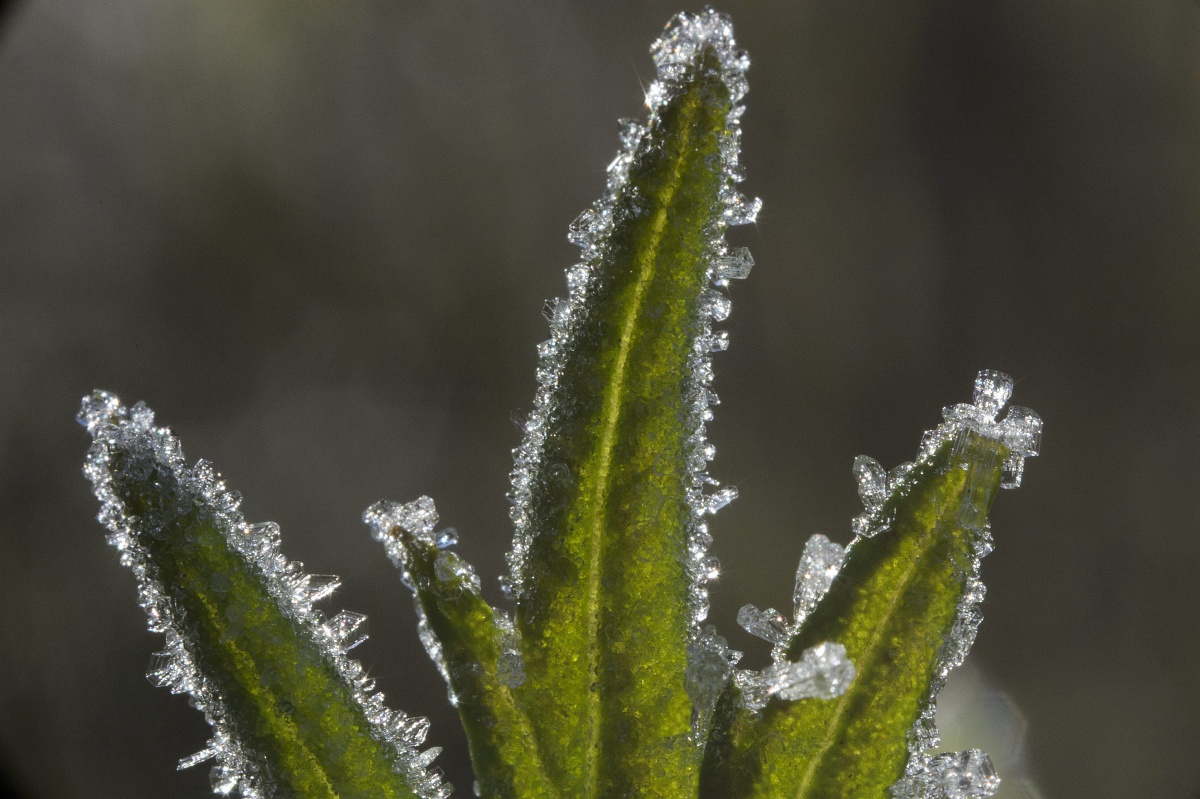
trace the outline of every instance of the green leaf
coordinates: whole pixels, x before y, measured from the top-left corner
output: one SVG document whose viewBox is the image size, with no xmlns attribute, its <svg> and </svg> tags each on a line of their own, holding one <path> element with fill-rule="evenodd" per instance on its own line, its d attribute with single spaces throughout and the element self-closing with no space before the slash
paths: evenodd
<svg viewBox="0 0 1200 799">
<path fill-rule="evenodd" d="M 828 592 L 787 645 L 786 657 L 794 662 L 806 648 L 828 641 L 843 644 L 857 671 L 846 692 L 836 699 L 771 700 L 760 714 L 743 707 L 733 686 L 722 696 L 705 760 L 702 796 L 783 799 L 886 799 L 889 787 L 902 777 L 909 755 L 907 736 L 928 704 L 932 685 L 939 681 L 947 659 L 943 648 L 962 643 L 954 638 L 960 604 L 977 567 L 979 553 L 986 550 L 986 518 L 1011 452 L 1004 442 L 966 426 L 920 462 L 886 500 L 878 516 L 891 521 L 886 531 L 857 539 L 847 551 L 844 564 Z"/>
<path fill-rule="evenodd" d="M 554 337 L 543 346 L 542 384 L 533 441 L 518 453 L 514 590 L 528 678 L 518 691 L 551 775 L 564 797 L 681 797 L 695 794 L 700 750 L 691 737 L 693 708 L 685 683 L 689 645 L 704 598 L 690 547 L 703 501 L 695 461 L 702 436 L 707 387 L 709 317 L 728 300 L 707 286 L 716 260 L 727 255 L 720 238 L 728 218 L 755 213 L 732 191 L 731 162 L 736 163 L 737 123 L 729 114 L 740 94 L 745 58 L 733 48 L 727 20 L 712 12 L 674 20 L 655 50 L 661 77 L 648 94 L 653 107 L 648 129 L 626 126 L 628 149 L 618 156 L 609 196 L 573 225 L 572 236 L 585 250 L 585 264 L 569 273 L 573 296 L 549 307 Z"/>
<path fill-rule="evenodd" d="M 188 468 L 177 441 L 166 429 L 153 427 L 153 414 L 140 403 L 127 411 L 114 396 L 99 392 L 85 400 L 80 418 L 95 438 L 86 469 L 104 506 L 100 517 L 111 529 L 110 539 L 138 576 L 141 600 L 150 618 L 151 629 L 167 633 L 168 649 L 157 657 L 149 677 L 176 692 L 188 691 L 216 729 L 208 753 L 219 760 L 213 773 L 214 789 L 256 786 L 271 796 L 379 798 L 443 796 L 439 778 L 425 770 L 413 748 L 423 738 L 426 721 L 388 712 L 370 695 L 371 683 L 358 664 L 345 658 L 344 649 L 361 640 L 353 635 L 362 617 L 344 613 L 329 621 L 308 606 L 312 596 L 328 590 L 278 554 L 278 532 L 274 525 L 245 525 L 237 508 L 239 500 L 204 460 Z"/>
<path fill-rule="evenodd" d="M 431 532 L 437 516 L 432 501 L 425 497 L 403 506 L 385 502 L 375 504 L 364 516 L 416 595 L 422 636 L 446 679 L 468 738 L 479 796 L 509 799 L 545 799 L 559 795 L 548 779 L 528 717 L 515 703 L 512 690 L 524 680 L 523 666 L 511 622 L 495 612 L 480 596 L 478 579 L 471 567 L 454 552 L 438 548 Z"/>
</svg>

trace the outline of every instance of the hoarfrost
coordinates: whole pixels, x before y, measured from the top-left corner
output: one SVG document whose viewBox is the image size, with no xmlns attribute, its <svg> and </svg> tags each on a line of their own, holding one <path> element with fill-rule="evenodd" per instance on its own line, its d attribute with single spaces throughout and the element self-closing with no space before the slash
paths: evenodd
<svg viewBox="0 0 1200 799">
<path fill-rule="evenodd" d="M 778 610 L 771 608 L 760 610 L 752 604 L 747 604 L 740 609 L 737 615 L 737 623 L 750 634 L 776 645 L 783 645 L 791 635 L 791 626 Z"/>
<path fill-rule="evenodd" d="M 719 635 L 711 624 L 706 626 L 688 645 L 688 664 L 686 674 L 686 688 L 693 705 L 692 725 L 693 741 L 701 746 L 706 739 L 717 701 L 728 682 L 734 667 L 741 659 L 742 653 L 729 648 L 726 639 Z"/>
<path fill-rule="evenodd" d="M 206 748 L 178 762 L 181 769 L 215 759 L 210 777 L 213 790 L 222 796 L 237 792 L 247 799 L 262 799 L 276 792 L 259 757 L 237 738 L 225 701 L 214 682 L 197 668 L 195 646 L 185 619 L 158 576 L 158 568 L 145 546 L 145 537 L 158 535 L 170 520 L 195 509 L 201 512 L 224 536 L 232 550 L 242 557 L 257 573 L 281 612 L 307 635 L 346 684 L 369 723 L 370 734 L 389 748 L 394 767 L 423 799 L 446 799 L 451 790 L 436 771 L 427 770 L 431 756 L 418 751 L 428 729 L 428 721 L 388 709 L 361 664 L 346 657 L 346 651 L 361 643 L 362 615 L 344 612 L 329 619 L 312 604 L 330 595 L 338 585 L 337 577 L 305 574 L 301 563 L 287 559 L 280 551 L 279 527 L 273 523 L 247 524 L 239 510 L 241 496 L 230 489 L 209 462 L 201 460 L 188 467 L 178 440 L 167 428 L 154 426 L 154 413 L 142 402 L 128 408 L 113 394 L 99 390 L 84 398 L 77 419 L 94 438 L 83 468 L 102 507 L 97 517 L 109 529 L 108 541 L 120 554 L 120 562 L 135 572 L 139 603 L 146 613 L 150 631 L 165 633 L 166 647 L 152 657 L 147 677 L 154 684 L 176 693 L 187 693 L 214 730 Z M 116 484 L 118 480 L 144 481 L 157 475 L 163 492 L 159 508 L 135 517 L 122 502 Z"/>
<path fill-rule="evenodd" d="M 734 675 L 742 706 L 754 712 L 762 711 L 772 696 L 788 701 L 803 698 L 835 698 L 845 692 L 854 676 L 854 667 L 842 645 L 828 641 L 805 650 L 798 661 L 789 661 L 786 656 L 787 643 L 794 637 L 809 614 L 828 591 L 843 562 L 845 550 L 822 534 L 814 534 L 806 544 L 797 570 L 793 598 L 793 620 L 789 623 L 780 612 L 772 608 L 760 610 L 750 603 L 739 610 L 737 621 L 746 631 L 772 644 L 772 664 L 761 671 L 741 670 Z"/>
<path fill-rule="evenodd" d="M 402 582 L 413 591 L 418 624 L 418 636 L 430 659 L 434 662 L 446 683 L 451 704 L 457 705 L 458 701 L 450 681 L 450 667 L 445 658 L 442 645 L 429 623 L 423 608 L 415 594 L 415 584 L 409 569 L 409 553 L 404 543 L 405 535 L 438 549 L 433 565 L 435 582 L 430 589 L 446 599 L 461 596 L 464 591 L 479 596 L 481 588 L 480 580 L 470 564 L 450 550 L 458 541 L 458 532 L 453 528 L 436 529 L 439 517 L 433 500 L 425 495 L 405 504 L 384 500 L 375 503 L 364 512 L 363 520 L 371 528 L 373 537 L 383 544 L 389 558 L 400 572 Z M 494 616 L 499 649 L 496 666 L 497 676 L 507 687 L 516 688 L 524 682 L 525 670 L 519 635 L 510 614 L 497 611 Z"/>
<path fill-rule="evenodd" d="M 768 686 L 768 692 L 784 700 L 795 700 L 806 698 L 832 699 L 844 694 L 855 675 L 855 669 L 848 657 L 844 646 L 836 643 L 824 642 L 804 651 L 798 662 L 778 662 L 767 668 L 763 674 Z"/>
<path fill-rule="evenodd" d="M 952 669 L 962 664 L 973 643 L 982 619 L 981 604 L 987 591 L 979 578 L 980 560 L 994 548 L 989 526 L 986 520 L 981 524 L 969 521 L 974 557 L 965 565 L 966 581 L 949 637 L 938 654 L 933 683 L 920 715 L 908 735 L 910 755 L 905 776 L 891 788 L 894 799 L 979 799 L 992 795 L 1000 784 L 987 755 L 977 750 L 931 755 L 927 752 L 941 743 L 936 723 L 936 699 Z M 1037 414 L 1026 408 L 1012 405 L 1003 420 L 996 419 L 1012 395 L 1013 381 L 1008 375 L 994 370 L 981 370 L 975 381 L 972 401 L 943 408 L 943 423 L 923 435 L 917 463 L 927 462 L 945 442 L 958 448 L 971 432 L 1004 443 L 1010 452 L 1002 466 L 1001 488 L 1019 487 L 1026 458 L 1038 455 L 1044 423 Z M 867 512 L 855 520 L 856 541 L 891 526 L 887 502 L 867 506 Z M 887 475 L 888 493 L 902 492 L 914 464 L 903 464 Z M 979 518 L 978 509 L 963 507 L 960 520 L 966 521 Z"/>
<path fill-rule="evenodd" d="M 910 761 L 905 777 L 890 788 L 893 799 L 984 799 L 993 795 L 999 787 L 1000 779 L 996 774 L 988 755 L 976 749 L 961 752 L 940 754 L 935 756 L 921 755 L 915 758 L 915 763 Z"/>
<path fill-rule="evenodd" d="M 630 167 L 658 145 L 652 136 L 664 105 L 678 96 L 706 50 L 713 54 L 732 101 L 720 143 L 719 219 L 708 230 L 707 254 L 709 287 L 702 291 L 695 308 L 697 337 L 689 358 L 690 439 L 686 450 L 694 454 L 687 492 L 691 512 L 685 567 L 692 580 L 689 590 L 692 651 L 709 652 L 714 645 L 701 628 L 709 609 L 707 584 L 717 577 L 718 563 L 706 552 L 711 541 L 704 516 L 716 512 L 738 496 L 733 487 L 712 490 L 718 483 L 706 473 L 713 453 L 704 429 L 719 401 L 709 387 L 713 379 L 712 354 L 728 347 L 727 333 L 712 330 L 712 322 L 727 319 L 732 306 L 724 290 L 729 280 L 747 277 L 754 263 L 748 249 L 728 247 L 723 236 L 726 226 L 754 223 L 762 201 L 747 198 L 735 189 L 742 176 L 739 158 L 743 107 L 740 103 L 747 90 L 748 55 L 736 46 L 731 19 L 710 9 L 693 14 L 683 13 L 673 18 L 651 49 L 658 76 L 645 93 L 650 115 L 646 123 L 623 119 L 620 124 L 620 150 L 608 168 L 605 195 L 570 224 L 567 238 L 581 249 L 580 262 L 566 270 L 567 295 L 546 305 L 551 337 L 539 350 L 538 386 L 533 409 L 524 426 L 524 438 L 514 453 L 510 515 L 515 527 L 513 546 L 506 558 L 510 573 L 501 581 L 506 594 L 519 599 L 526 590 L 529 577 L 527 560 L 532 541 L 539 535 L 554 535 L 553 531 L 540 529 L 533 507 L 533 493 L 539 477 L 553 468 L 545 459 L 545 441 L 560 412 L 558 386 L 580 324 L 586 319 L 588 294 L 593 288 L 613 226 L 626 215 L 642 213 L 643 204 L 628 180 Z"/>
<path fill-rule="evenodd" d="M 842 645 L 834 642 L 823 642 L 805 650 L 798 661 L 787 661 L 779 651 L 774 663 L 760 672 L 740 671 L 735 676 L 735 682 L 740 690 L 742 706 L 754 712 L 762 711 L 772 696 L 787 701 L 813 698 L 827 700 L 834 699 L 845 693 L 855 676 L 855 668 Z"/>
<path fill-rule="evenodd" d="M 834 697 L 853 681 L 854 669 L 841 645 L 829 641 L 805 651 L 798 662 L 787 662 L 784 648 L 832 585 L 848 551 L 858 542 L 891 528 L 895 511 L 888 498 L 907 492 L 911 473 L 918 464 L 928 463 L 945 442 L 957 447 L 972 433 L 1005 443 L 1010 452 L 1002 466 L 1001 487 L 1012 488 L 1019 486 L 1025 459 L 1038 454 L 1043 426 L 1039 415 L 1026 408 L 1012 405 L 1003 420 L 996 419 L 1012 392 L 1012 379 L 1003 373 L 983 369 L 975 381 L 972 403 L 949 406 L 943 410 L 943 423 L 924 434 L 916 463 L 904 463 L 887 472 L 875 459 L 859 455 L 852 468 L 865 511 L 852 522 L 855 536 L 846 550 L 818 534 L 807 542 L 797 571 L 793 623 L 784 626 L 782 615 L 771 609 L 762 612 L 750 604 L 742 608 L 737 619 L 746 630 L 773 643 L 772 664 L 760 672 L 741 670 L 732 675 L 743 707 L 758 713 L 772 698 Z M 974 557 L 965 566 L 965 586 L 948 639 L 939 651 L 931 691 L 908 736 L 910 756 L 904 777 L 891 788 L 894 799 L 981 799 L 994 793 L 999 783 L 987 755 L 977 750 L 932 755 L 927 752 L 941 743 L 935 721 L 936 699 L 950 671 L 964 661 L 982 621 L 981 606 L 986 590 L 979 578 L 980 561 L 994 546 L 987 521 L 977 524 L 978 508 L 963 508 L 959 520 L 968 521 Z"/>
<path fill-rule="evenodd" d="M 799 627 L 828 591 L 841 567 L 845 554 L 844 548 L 821 534 L 813 534 L 805 545 L 795 577 L 793 618 L 795 627 Z"/>
</svg>

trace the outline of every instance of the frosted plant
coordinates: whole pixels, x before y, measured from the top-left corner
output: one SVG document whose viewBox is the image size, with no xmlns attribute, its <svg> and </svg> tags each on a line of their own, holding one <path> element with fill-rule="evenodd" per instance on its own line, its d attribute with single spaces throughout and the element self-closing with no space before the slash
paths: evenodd
<svg viewBox="0 0 1200 799">
<path fill-rule="evenodd" d="M 715 450 L 704 432 L 718 399 L 711 389 L 713 353 L 727 349 L 728 334 L 712 327 L 729 316 L 728 280 L 746 278 L 754 262 L 748 251 L 725 244 L 726 227 L 753 222 L 761 204 L 738 193 L 741 103 L 749 60 L 736 46 L 728 18 L 710 10 L 674 18 L 651 49 L 659 74 L 647 92 L 648 119 L 624 122 L 603 197 L 569 226 L 581 260 L 566 270 L 567 295 L 545 305 L 551 336 L 539 346 L 538 389 L 510 477 L 514 539 L 503 584 L 514 608 L 495 610 L 482 599 L 478 575 L 453 551 L 459 535 L 440 524 L 433 500 L 378 501 L 363 517 L 415 598 L 419 640 L 442 673 L 468 736 L 479 796 L 519 799 L 620 797 L 966 799 L 991 795 L 999 782 L 985 753 L 936 753 L 935 698 L 949 671 L 963 660 L 981 622 L 979 561 L 992 547 L 986 514 L 998 488 L 1019 485 L 1025 457 L 1037 454 L 1042 424 L 1033 412 L 1014 406 L 999 420 L 1012 380 L 995 371 L 980 372 L 972 402 L 945 408 L 943 422 L 925 435 L 915 461 L 888 471 L 868 457 L 855 458 L 853 471 L 865 507 L 845 548 L 817 534 L 805 545 L 797 571 L 791 620 L 775 609 L 741 608 L 738 624 L 771 644 L 772 664 L 758 671 L 736 669 L 740 657 L 707 621 L 709 585 L 719 573 L 707 521 L 738 494 L 707 474 Z M 429 723 L 385 706 L 370 677 L 347 653 L 363 641 L 362 616 L 345 611 L 329 616 L 313 606 L 339 585 L 335 577 L 311 574 L 282 554 L 278 526 L 245 522 L 238 497 L 205 460 L 189 466 L 176 439 L 141 402 L 131 407 L 99 390 L 84 400 L 79 418 L 94 438 L 85 469 L 95 488 L 110 541 L 134 573 L 149 626 L 167 639 L 147 674 L 154 684 L 189 694 L 214 729 L 208 746 L 179 763 L 182 769 L 211 759 L 213 791 L 250 797 L 446 797 L 450 790 L 431 766 L 438 749 L 420 750 Z"/>
</svg>

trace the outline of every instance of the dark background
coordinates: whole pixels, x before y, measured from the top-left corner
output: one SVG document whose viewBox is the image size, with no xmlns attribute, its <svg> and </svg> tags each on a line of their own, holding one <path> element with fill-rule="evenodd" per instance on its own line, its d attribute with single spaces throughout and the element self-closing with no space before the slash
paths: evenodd
<svg viewBox="0 0 1200 799">
<path fill-rule="evenodd" d="M 190 457 L 210 457 L 243 494 L 248 518 L 281 522 L 289 555 L 347 580 L 334 604 L 370 614 L 373 639 L 357 651 L 396 706 L 432 717 L 440 764 L 463 797 L 472 794 L 466 751 L 436 673 L 417 644 L 409 595 L 358 518 L 370 501 L 432 495 L 494 599 L 510 534 L 505 496 L 516 412 L 530 408 L 542 299 L 564 292 L 562 271 L 576 256 L 565 226 L 600 193 L 620 117 L 637 114 L 653 68 L 645 50 L 678 3 L 430 2 L 59 0 L 0 9 L 0 588 L 0 774 L 26 797 L 205 796 L 207 770 L 173 771 L 207 736 L 201 716 L 142 676 L 160 637 L 146 633 L 131 577 L 104 542 L 81 466 L 87 436 L 72 421 L 80 396 L 97 385 L 149 403 L 183 438 Z M 1200 458 L 1200 9 L 1188 1 L 812 0 L 724 4 L 753 60 L 744 138 L 749 192 L 766 200 L 757 227 L 731 232 L 759 261 L 750 281 L 733 286 L 732 351 L 718 357 L 715 475 L 743 491 L 713 525 L 724 570 L 711 617 L 754 666 L 765 662 L 765 646 L 735 629 L 740 604 L 786 607 L 803 539 L 819 530 L 844 543 L 859 505 L 848 468 L 854 455 L 867 452 L 890 466 L 910 458 L 943 404 L 966 400 L 977 368 L 1001 368 L 1017 377 L 1016 400 L 1046 417 L 1045 445 L 1020 491 L 1000 495 L 992 517 L 998 550 L 984 562 L 987 622 L 944 707 L 953 744 L 992 747 L 1008 797 L 1186 799 L 1200 789 Z"/>
</svg>

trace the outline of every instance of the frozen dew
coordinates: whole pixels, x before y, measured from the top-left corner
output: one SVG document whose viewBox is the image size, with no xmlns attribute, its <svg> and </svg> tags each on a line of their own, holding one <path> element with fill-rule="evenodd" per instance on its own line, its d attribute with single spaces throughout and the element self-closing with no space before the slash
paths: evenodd
<svg viewBox="0 0 1200 799">
<path fill-rule="evenodd" d="M 911 763 L 904 778 L 891 787 L 892 799 L 985 799 L 996 792 L 1000 783 L 988 755 L 976 749 L 921 757 L 915 765 Z"/>
<path fill-rule="evenodd" d="M 499 610 L 495 614 L 495 623 L 499 634 L 500 648 L 497 664 L 497 678 L 510 689 L 515 689 L 524 683 L 526 676 L 525 666 L 520 644 L 519 633 L 510 614 Z"/>
<path fill-rule="evenodd" d="M 990 414 L 993 419 L 999 411 L 1010 399 L 1013 391 L 1013 379 L 1006 374 L 993 370 L 981 370 L 978 374 L 974 385 L 973 404 L 982 411 Z"/>
<path fill-rule="evenodd" d="M 728 505 L 739 496 L 737 488 L 732 486 L 728 486 L 715 492 L 707 497 L 704 509 L 707 514 L 713 514 Z"/>
<path fill-rule="evenodd" d="M 848 657 L 844 646 L 831 642 L 824 642 L 803 651 L 799 661 L 793 662 L 785 661 L 777 662 L 763 671 L 763 677 L 767 686 L 768 693 L 786 701 L 791 701 L 808 698 L 833 699 L 845 693 L 855 676 L 855 667 Z"/>
<path fill-rule="evenodd" d="M 761 672 L 753 670 L 737 670 L 733 676 L 733 681 L 738 690 L 739 702 L 742 707 L 754 713 L 758 713 L 764 709 L 771 698 L 770 687 L 767 681 Z"/>
<path fill-rule="evenodd" d="M 781 613 L 773 608 L 761 610 L 751 604 L 745 604 L 739 611 L 737 615 L 737 623 L 750 634 L 776 645 L 782 645 L 786 643 L 791 633 L 791 627 Z"/>
<path fill-rule="evenodd" d="M 854 459 L 852 467 L 858 486 L 858 492 L 867 510 L 871 511 L 881 507 L 888 494 L 888 484 L 887 473 L 879 463 L 874 459 L 861 454 Z"/>
<path fill-rule="evenodd" d="M 713 268 L 713 281 L 721 282 L 748 278 L 755 262 L 748 248 L 742 247 L 728 248 L 726 253 L 714 259 Z"/>
<path fill-rule="evenodd" d="M 210 775 L 213 790 L 222 795 L 237 793 L 246 799 L 262 799 L 277 792 L 268 775 L 261 772 L 259 757 L 237 737 L 221 692 L 197 666 L 190 629 L 158 577 L 158 569 L 143 541 L 157 534 L 179 514 L 200 510 L 223 534 L 230 548 L 256 570 L 279 610 L 309 638 L 347 686 L 368 721 L 370 734 L 387 745 L 397 769 L 410 776 L 422 799 L 442 799 L 449 790 L 437 773 L 426 771 L 416 750 L 423 736 L 413 736 L 385 723 L 401 711 L 388 711 L 361 664 L 346 657 L 345 652 L 362 642 L 363 616 L 345 611 L 327 620 L 312 604 L 331 595 L 339 583 L 335 576 L 305 574 L 302 565 L 281 555 L 279 526 L 270 522 L 247 524 L 240 511 L 241 495 L 230 489 L 211 463 L 202 460 L 188 466 L 179 441 L 166 427 L 155 427 L 154 413 L 142 402 L 128 408 L 112 393 L 97 391 L 83 399 L 78 419 L 94 438 L 83 468 L 101 505 L 98 518 L 108 530 L 108 538 L 138 582 L 138 602 L 146 613 L 150 631 L 166 634 L 166 647 L 153 655 L 146 675 L 152 683 L 176 693 L 187 693 L 214 731 L 206 748 L 178 762 L 181 769 L 215 759 Z M 154 480 L 162 495 L 160 508 L 151 513 L 131 514 L 119 495 L 118 484 Z M 420 506 L 388 519 L 422 530 L 428 521 Z M 428 724 L 423 718 L 411 720 L 419 726 Z"/>
<path fill-rule="evenodd" d="M 438 549 L 443 550 L 449 549 L 457 545 L 459 539 L 457 529 L 452 527 L 448 527 L 439 532 L 435 540 L 435 545 Z"/>
<path fill-rule="evenodd" d="M 739 193 L 735 193 L 727 202 L 723 215 L 726 223 L 731 226 L 754 224 L 762 207 L 762 198 L 749 199 Z"/>
<path fill-rule="evenodd" d="M 975 639 L 983 618 L 981 608 L 986 590 L 980 579 L 980 559 L 991 551 L 993 542 L 987 521 L 978 526 L 978 508 L 963 507 L 961 518 L 975 526 L 968 528 L 975 557 L 965 565 L 966 581 L 950 634 L 936 657 L 935 679 L 918 719 L 909 733 L 910 757 L 905 776 L 891 788 L 894 799 L 981 799 L 994 793 L 999 783 L 988 756 L 978 750 L 932 755 L 927 751 L 939 744 L 940 738 L 935 720 L 936 698 L 950 672 L 964 661 Z M 1037 413 L 1020 406 L 1012 406 L 1001 421 L 997 418 L 1013 392 L 1013 379 L 995 370 L 981 370 L 975 380 L 972 401 L 943 408 L 943 423 L 923 436 L 918 463 L 928 463 L 941 446 L 950 441 L 957 447 L 972 433 L 1003 443 L 1010 451 L 1001 467 L 1001 488 L 1019 487 L 1026 458 L 1039 454 L 1043 424 Z M 889 523 L 878 510 L 855 519 L 856 532 L 861 536 Z M 903 491 L 914 464 L 903 464 L 887 475 L 887 492 Z"/>
<path fill-rule="evenodd" d="M 796 573 L 793 598 L 794 602 L 793 620 L 796 628 L 802 623 L 828 591 L 841 567 L 845 556 L 845 549 L 822 534 L 813 534 L 806 543 Z"/>
<path fill-rule="evenodd" d="M 528 556 L 535 536 L 554 535 L 538 514 L 535 494 L 547 483 L 557 465 L 545 453 L 546 437 L 554 435 L 564 401 L 559 390 L 560 379 L 575 348 L 575 338 L 588 315 L 588 296 L 605 268 L 609 240 L 614 227 L 649 210 L 649 199 L 640 196 L 629 180 L 631 166 L 657 154 L 663 143 L 655 134 L 664 105 L 677 98 L 704 58 L 711 58 L 733 101 L 718 143 L 721 175 L 712 228 L 705 249 L 709 284 L 701 291 L 695 309 L 697 323 L 689 363 L 688 404 L 690 408 L 689 469 L 685 487 L 692 516 L 688 532 L 685 566 L 692 581 L 688 589 L 693 644 L 700 640 L 709 605 L 707 585 L 719 575 L 719 564 L 706 552 L 711 543 L 704 517 L 722 508 L 737 496 L 736 488 L 713 489 L 717 482 L 706 471 L 713 454 L 704 429 L 718 400 L 709 387 L 713 379 L 712 354 L 728 348 L 728 333 L 712 330 L 712 322 L 727 319 L 732 309 L 729 297 L 720 290 L 731 280 L 745 278 L 753 266 L 753 258 L 745 247 L 729 248 L 724 239 L 726 226 L 754 222 L 762 201 L 743 197 L 734 186 L 743 177 L 739 160 L 743 106 L 749 57 L 735 44 L 731 19 L 710 9 L 699 12 L 675 15 L 651 49 L 658 75 L 645 92 L 649 116 L 645 121 L 625 119 L 619 121 L 619 150 L 608 168 L 604 195 L 568 225 L 568 239 L 581 249 L 580 262 L 566 269 L 567 298 L 548 302 L 545 311 L 552 338 L 539 349 L 538 388 L 520 445 L 514 451 L 514 467 L 510 477 L 510 514 L 515 530 L 512 548 L 506 557 L 510 573 L 500 580 L 506 595 L 518 601 L 526 591 L 529 572 Z"/>
<path fill-rule="evenodd" d="M 739 661 L 743 654 L 729 648 L 725 639 L 717 633 L 713 625 L 708 625 L 688 644 L 688 663 L 685 678 L 686 689 L 693 704 L 692 726 L 694 740 L 699 745 L 705 740 L 717 701 L 728 683 L 734 667 Z"/>
</svg>

